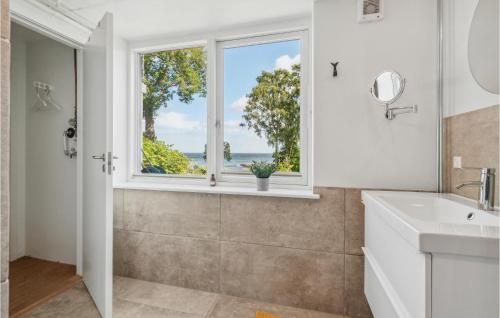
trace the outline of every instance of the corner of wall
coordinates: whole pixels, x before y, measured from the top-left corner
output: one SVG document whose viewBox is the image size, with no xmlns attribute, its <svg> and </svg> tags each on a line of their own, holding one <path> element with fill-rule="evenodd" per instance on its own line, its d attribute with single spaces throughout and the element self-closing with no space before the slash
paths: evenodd
<svg viewBox="0 0 500 318">
<path fill-rule="evenodd" d="M 0 130 L 1 134 L 0 145 L 0 237 L 1 241 L 0 250 L 0 291 L 1 295 L 0 310 L 1 317 L 8 317 L 9 281 L 9 225 L 10 203 L 9 176 L 10 140 L 10 41 L 10 25 L 9 0 L 1 0 L 0 15 L 0 79 L 1 84 L 0 91 Z"/>
</svg>

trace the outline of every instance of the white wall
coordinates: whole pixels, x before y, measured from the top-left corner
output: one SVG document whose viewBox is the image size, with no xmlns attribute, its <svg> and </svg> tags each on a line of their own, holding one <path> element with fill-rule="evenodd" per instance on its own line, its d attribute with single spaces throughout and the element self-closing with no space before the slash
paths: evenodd
<svg viewBox="0 0 500 318">
<path fill-rule="evenodd" d="M 11 189 L 11 206 L 10 229 L 10 261 L 14 260 L 24 255 L 26 246 L 25 241 L 25 226 L 26 206 L 25 202 L 26 194 L 26 70 L 26 53 L 27 45 L 25 39 L 13 35 L 11 43 L 12 44 L 11 65 L 11 153 L 11 167 L 10 171 Z"/>
<path fill-rule="evenodd" d="M 19 97 L 18 102 L 12 104 L 12 119 L 13 135 L 12 152 L 18 159 L 13 157 L 12 182 L 20 186 L 12 188 L 12 196 L 16 202 L 25 202 L 25 254 L 39 258 L 75 264 L 76 248 L 76 160 L 67 158 L 63 153 L 63 131 L 67 126 L 67 120 L 73 117 L 74 97 L 73 50 L 52 40 L 26 41 L 26 55 L 24 61 L 19 51 L 12 51 L 15 63 L 24 64 L 27 70 L 25 84 L 25 98 Z M 32 105 L 35 96 L 32 81 L 42 81 L 55 86 L 53 97 L 63 108 L 60 112 L 33 112 Z M 25 178 L 26 184 L 24 197 L 22 186 L 24 176 L 15 172 L 23 169 L 22 151 L 25 151 Z M 22 87 L 13 87 L 13 92 L 20 96 Z M 11 235 L 23 237 L 22 230 Z M 17 209 L 11 212 L 16 219 Z M 23 137 L 23 124 L 26 128 Z M 13 42 L 17 41 L 14 35 Z"/>
<path fill-rule="evenodd" d="M 479 86 L 473 77 L 469 67 L 468 56 L 468 46 L 470 27 L 478 0 L 443 0 L 444 10 L 443 26 L 444 34 L 444 53 L 445 57 L 444 70 L 444 85 L 443 89 L 444 105 L 444 116 L 447 117 L 499 104 L 499 96 L 488 92 Z"/>
<path fill-rule="evenodd" d="M 361 24 L 356 23 L 357 0 L 317 0 L 314 5 L 313 15 L 314 33 L 314 185 L 319 186 L 435 190 L 437 186 L 436 154 L 437 56 L 437 18 L 435 1 L 385 0 L 385 18 L 380 22 Z M 419 114 L 403 115 L 390 122 L 384 118 L 383 106 L 377 105 L 369 95 L 369 88 L 375 76 L 380 72 L 389 69 L 398 70 L 407 80 L 407 88 L 403 96 L 394 106 L 407 106 L 411 104 L 419 104 Z M 332 78 L 330 62 L 339 61 L 339 77 Z"/>
</svg>

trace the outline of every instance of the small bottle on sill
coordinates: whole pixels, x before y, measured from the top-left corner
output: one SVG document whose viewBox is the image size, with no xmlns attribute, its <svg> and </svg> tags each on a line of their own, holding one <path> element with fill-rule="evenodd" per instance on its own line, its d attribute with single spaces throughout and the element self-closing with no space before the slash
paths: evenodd
<svg viewBox="0 0 500 318">
<path fill-rule="evenodd" d="M 215 174 L 211 174 L 210 181 L 210 185 L 211 187 L 215 187 L 216 185 L 216 181 Z"/>
</svg>

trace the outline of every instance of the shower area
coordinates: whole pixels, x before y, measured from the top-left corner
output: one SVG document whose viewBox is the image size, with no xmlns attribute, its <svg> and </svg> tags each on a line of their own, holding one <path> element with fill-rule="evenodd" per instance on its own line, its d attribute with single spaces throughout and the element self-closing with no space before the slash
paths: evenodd
<svg viewBox="0 0 500 318">
<path fill-rule="evenodd" d="M 77 218 L 76 107 L 76 57 L 74 49 L 12 22 L 11 79 L 11 191 L 10 272 L 10 317 L 18 317 L 49 298 L 71 287 L 81 279 L 76 275 L 77 251 Z"/>
</svg>

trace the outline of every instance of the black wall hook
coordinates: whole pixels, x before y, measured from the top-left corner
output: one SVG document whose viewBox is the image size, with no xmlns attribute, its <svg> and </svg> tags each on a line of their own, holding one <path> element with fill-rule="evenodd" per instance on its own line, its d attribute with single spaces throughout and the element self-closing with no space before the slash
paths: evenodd
<svg viewBox="0 0 500 318">
<path fill-rule="evenodd" d="M 333 66 L 333 77 L 337 77 L 338 76 L 337 67 L 339 63 L 340 62 L 335 62 L 334 64 L 332 61 L 331 65 Z"/>
</svg>

